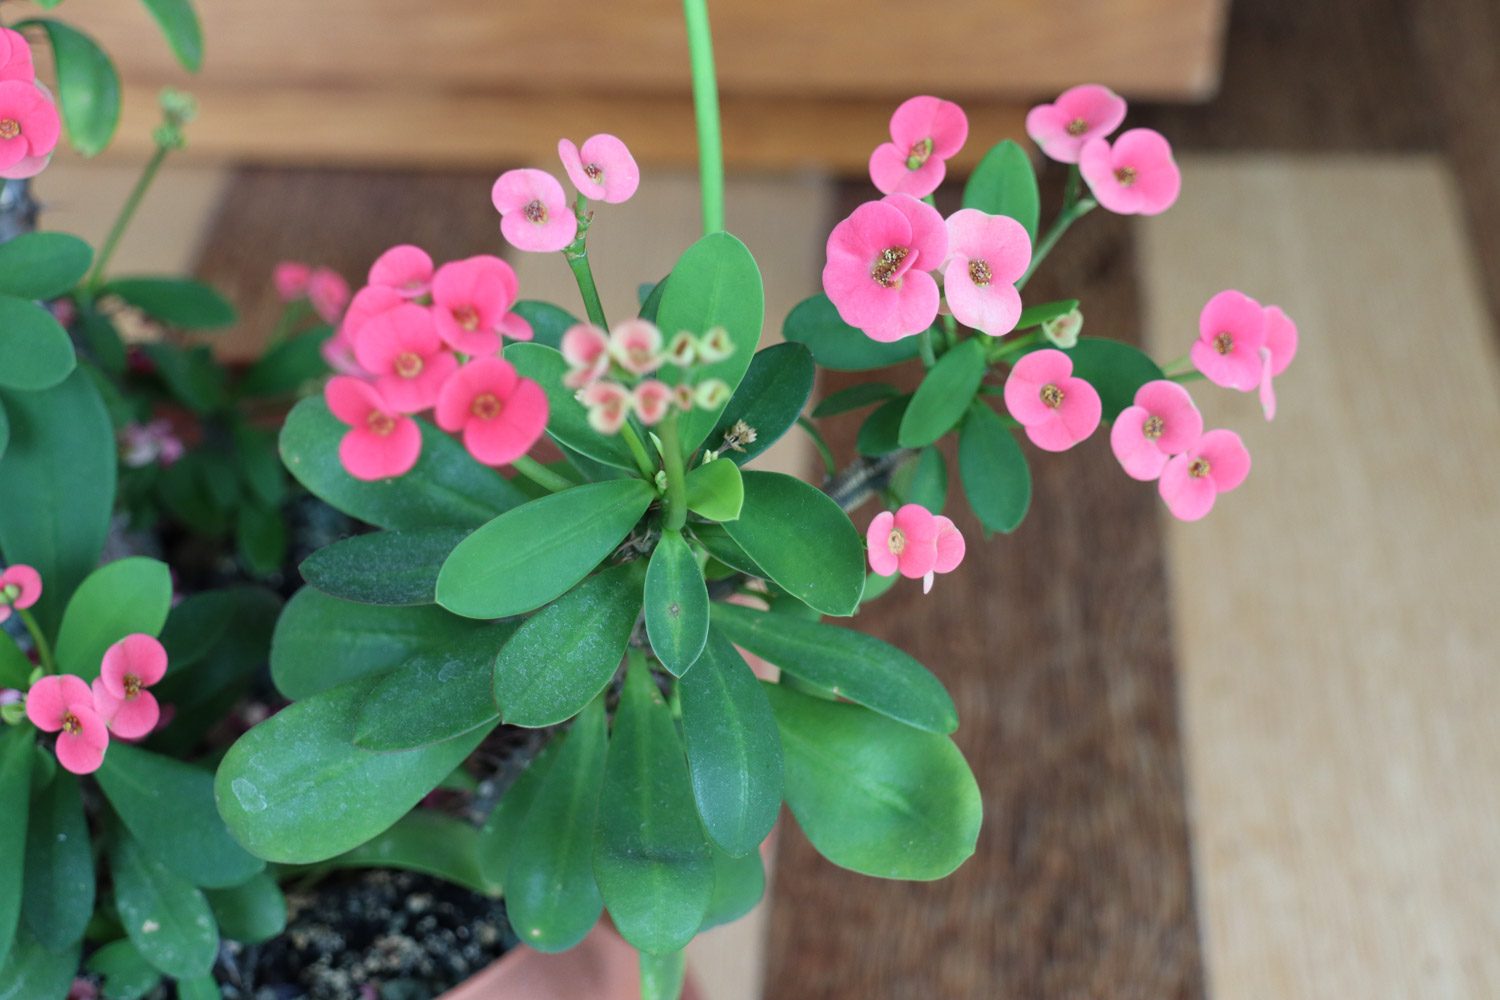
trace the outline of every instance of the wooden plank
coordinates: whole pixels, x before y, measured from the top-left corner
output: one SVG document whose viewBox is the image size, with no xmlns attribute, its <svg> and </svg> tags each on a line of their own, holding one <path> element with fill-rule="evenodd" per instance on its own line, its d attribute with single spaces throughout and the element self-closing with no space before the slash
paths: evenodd
<svg viewBox="0 0 1500 1000">
<path fill-rule="evenodd" d="M 1300 324 L 1302 348 L 1279 385 L 1280 414 L 1267 426 L 1252 397 L 1205 387 L 1194 392 L 1212 425 L 1241 431 L 1256 462 L 1249 479 L 1203 522 L 1168 531 L 1175 626 L 1180 657 L 1197 871 L 1215 1000 L 1265 997 L 1478 1000 L 1500 995 L 1500 786 L 1500 678 L 1494 609 L 1500 548 L 1500 388 L 1495 351 L 1447 169 L 1430 158 L 1235 159 L 1184 158 L 1183 196 L 1173 211 L 1141 225 L 1149 328 L 1160 355 L 1177 355 L 1195 334 L 1197 312 L 1210 294 L 1229 284 L 1287 309 Z"/>
</svg>

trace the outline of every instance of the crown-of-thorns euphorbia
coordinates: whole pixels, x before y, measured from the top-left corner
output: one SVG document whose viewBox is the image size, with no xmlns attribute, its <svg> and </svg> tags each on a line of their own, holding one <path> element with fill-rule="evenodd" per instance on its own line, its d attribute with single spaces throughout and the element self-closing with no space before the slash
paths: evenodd
<svg viewBox="0 0 1500 1000">
<path fill-rule="evenodd" d="M 0 169 L 9 169 L 28 159 L 46 158 L 56 146 L 61 134 L 61 122 L 56 108 L 49 95 L 32 82 L 11 79 L 0 81 Z"/>
<path fill-rule="evenodd" d="M 92 690 L 95 707 L 115 735 L 125 739 L 137 739 L 150 733 L 160 719 L 160 708 L 154 696 L 145 689 L 161 680 L 168 666 L 168 656 L 160 642 L 149 634 L 138 633 L 129 635 L 110 646 L 102 658 L 100 676 L 93 681 Z"/>
<path fill-rule="evenodd" d="M 1102 403 L 1096 389 L 1084 379 L 1072 375 L 1073 361 L 1065 352 L 1044 348 L 1026 355 L 1016 362 L 1004 386 L 1004 398 L 1009 414 L 1022 425 L 1029 439 L 1040 448 L 1054 452 L 1066 450 L 1091 435 L 1101 421 Z"/>
<path fill-rule="evenodd" d="M 577 234 L 578 221 L 568 202 L 563 188 L 556 179 L 544 171 L 532 168 L 522 168 L 505 172 L 496 181 L 492 189 L 492 203 L 502 216 L 501 231 L 506 240 L 519 249 L 534 252 L 560 251 L 574 241 Z"/>
<path fill-rule="evenodd" d="M 340 375 L 330 379 L 325 388 L 325 398 L 332 414 L 351 428 L 341 439 L 338 453 L 344 468 L 354 477 L 369 481 L 400 476 L 410 470 L 420 456 L 422 445 L 420 428 L 414 421 L 386 402 L 374 385 L 354 376 Z"/>
<path fill-rule="evenodd" d="M 614 361 L 631 374 L 638 376 L 646 374 L 659 368 L 666 360 L 663 351 L 663 334 L 655 324 L 645 319 L 626 320 L 614 327 L 609 336 L 609 352 Z"/>
<path fill-rule="evenodd" d="M 1108 137 L 1124 122 L 1127 111 L 1127 102 L 1108 88 L 1097 84 L 1074 86 L 1063 92 L 1053 103 L 1035 106 L 1028 113 L 1025 124 L 1027 133 L 1047 157 L 1059 162 L 1071 164 L 1078 163 L 1084 145 L 1093 139 Z"/>
<path fill-rule="evenodd" d="M 40 597 L 43 587 L 40 574 L 33 567 L 23 564 L 15 564 L 0 572 L 0 623 L 9 618 L 13 609 L 27 609 L 34 605 Z"/>
<path fill-rule="evenodd" d="M 368 273 L 368 285 L 390 288 L 403 298 L 419 298 L 429 292 L 434 276 L 434 263 L 430 255 L 419 247 L 408 243 L 390 247 L 375 260 Z"/>
<path fill-rule="evenodd" d="M 1135 394 L 1133 404 L 1123 410 L 1115 420 L 1110 437 L 1112 450 L 1127 474 L 1140 481 L 1156 480 L 1171 457 L 1186 451 L 1200 439 L 1203 429 L 1203 419 L 1187 390 L 1180 384 L 1167 380 L 1157 380 L 1144 384 Z"/>
<path fill-rule="evenodd" d="M 317 268 L 310 274 L 307 285 L 307 296 L 315 311 L 324 322 L 336 325 L 340 320 L 349 301 L 350 291 L 347 281 L 336 272 L 328 268 Z"/>
<path fill-rule="evenodd" d="M 570 369 L 563 379 L 563 383 L 567 388 L 581 389 L 600 379 L 609 372 L 612 360 L 608 333 L 591 324 L 576 324 L 565 331 L 560 342 L 560 351 Z"/>
<path fill-rule="evenodd" d="M 12 29 L 0 27 L 0 81 L 9 81 L 13 80 L 30 83 L 35 79 L 34 63 L 29 44 L 21 33 Z"/>
<path fill-rule="evenodd" d="M 458 367 L 458 363 L 438 333 L 431 311 L 413 303 L 403 303 L 366 321 L 355 336 L 354 351 L 360 365 L 375 375 L 375 385 L 386 403 L 402 413 L 414 413 L 434 406 L 442 386 Z"/>
<path fill-rule="evenodd" d="M 500 331 L 504 331 L 514 339 L 531 340 L 532 332 L 525 320 L 508 312 L 516 299 L 519 281 L 512 267 L 500 258 L 489 255 L 480 255 L 442 265 L 431 278 L 432 313 L 439 334 L 449 347 L 463 354 L 480 356 L 496 354 L 500 347 Z"/>
<path fill-rule="evenodd" d="M 92 690 L 87 682 L 74 675 L 49 675 L 39 679 L 27 692 L 26 713 L 31 722 L 44 732 L 57 732 L 56 753 L 59 763 L 70 772 L 77 774 L 91 773 L 100 767 L 109 741 L 107 725 L 96 709 Z"/>
<path fill-rule="evenodd" d="M 904 577 L 924 580 L 924 593 L 930 592 L 935 574 L 950 572 L 960 564 L 965 554 L 965 541 L 951 519 L 934 515 L 919 504 L 905 504 L 895 512 L 883 511 L 872 520 L 866 532 L 869 564 L 877 575 L 890 576 L 898 572 Z"/>
<path fill-rule="evenodd" d="M 888 342 L 917 334 L 928 328 L 937 315 L 940 297 L 937 285 L 930 272 L 939 268 L 948 256 L 948 232 L 942 216 L 934 208 L 906 194 L 897 194 L 864 204 L 835 226 L 827 242 L 827 260 L 822 277 L 824 289 L 845 323 L 858 328 L 874 340 Z"/>
<path fill-rule="evenodd" d="M 482 464 L 498 466 L 507 464 L 529 451 L 544 431 L 549 413 L 547 396 L 541 385 L 530 379 L 520 377 L 512 364 L 500 358 L 487 357 L 473 360 L 459 369 L 444 384 L 434 412 L 437 424 L 445 431 L 462 434 L 464 445 L 472 456 Z"/>
<path fill-rule="evenodd" d="M 989 336 L 999 336 L 1014 329 L 1022 311 L 1021 297 L 1014 285 L 1025 273 L 1031 259 L 1031 241 L 1025 227 L 1008 216 L 989 215 L 976 209 L 962 209 L 945 220 L 949 241 L 948 260 L 944 270 L 944 296 L 954 319 Z"/>
<path fill-rule="evenodd" d="M 1260 353 L 1267 340 L 1267 318 L 1265 309 L 1253 299 L 1233 289 L 1219 292 L 1211 298 L 1200 313 L 1198 337 L 1190 349 L 1190 358 L 1195 367 L 1214 384 L 1247 392 L 1253 390 L 1260 382 L 1264 363 Z"/>
<path fill-rule="evenodd" d="M 957 104 L 931 96 L 919 96 L 908 99 L 897 108 L 890 121 L 891 141 L 877 147 L 870 158 L 869 167 L 872 182 L 884 194 L 905 194 L 920 198 L 929 195 L 941 184 L 946 172 L 946 161 L 959 151 L 967 140 L 968 126 L 966 115 Z"/>
<path fill-rule="evenodd" d="M 587 198 L 616 204 L 626 202 L 636 191 L 640 180 L 639 169 L 625 142 L 610 134 L 597 134 L 586 140 L 580 148 L 567 138 L 559 140 L 558 151 L 565 170 L 577 190 Z"/>
<path fill-rule="evenodd" d="M 1180 191 L 1181 175 L 1172 155 L 1170 144 L 1161 134 L 1151 129 L 1137 128 L 1122 133 L 1113 144 L 1102 138 L 1092 139 L 1083 146 L 1078 162 L 1080 173 L 1101 207 L 1118 214 L 1156 215 L 1168 209 L 1176 200 Z"/>
<path fill-rule="evenodd" d="M 1250 455 L 1237 434 L 1230 430 L 1210 430 L 1183 453 L 1172 458 L 1163 469 L 1158 484 L 1160 494 L 1173 515 L 1184 521 L 1195 521 L 1205 516 L 1212 508 L 1218 495 L 1237 488 L 1247 476 L 1251 465 Z"/>
</svg>

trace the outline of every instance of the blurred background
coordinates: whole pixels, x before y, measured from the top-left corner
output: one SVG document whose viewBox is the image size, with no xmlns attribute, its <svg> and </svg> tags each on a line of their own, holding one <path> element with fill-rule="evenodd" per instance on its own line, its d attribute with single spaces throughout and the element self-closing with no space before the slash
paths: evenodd
<svg viewBox="0 0 1500 1000">
<path fill-rule="evenodd" d="M 969 559 L 927 598 L 901 589 L 857 623 L 929 663 L 962 706 L 958 740 L 982 782 L 987 816 L 977 855 L 947 881 L 881 884 L 832 867 L 786 822 L 770 898 L 752 918 L 701 943 L 695 960 L 708 1000 L 918 998 L 1492 998 L 1500 995 L 1500 647 L 1492 609 L 1500 590 L 1500 413 L 1494 331 L 1500 308 L 1500 8 L 1491 0 L 799 0 L 713 3 L 730 179 L 729 228 L 748 242 L 767 278 L 769 339 L 792 304 L 817 291 L 828 229 L 874 192 L 863 167 L 899 101 L 926 92 L 963 103 L 972 129 L 937 203 L 955 209 L 964 172 L 998 139 L 1024 140 L 1024 110 L 1078 82 L 1105 83 L 1132 100 L 1126 127 L 1155 127 L 1173 142 L 1185 177 L 1179 204 L 1158 219 L 1090 215 L 1070 233 L 1027 291 L 1027 301 L 1080 298 L 1088 334 L 1142 343 L 1161 361 L 1185 352 L 1203 302 L 1226 286 L 1281 306 L 1300 324 L 1301 354 L 1279 383 L 1280 415 L 1268 425 L 1254 399 L 1206 385 L 1194 392 L 1211 425 L 1237 429 L 1255 457 L 1251 479 L 1198 525 L 1171 524 L 1152 489 L 1121 474 L 1101 433 L 1063 456 L 1033 453 L 1033 513 L 1015 534 L 986 541 L 968 520 Z M 115 148 L 96 162 L 62 157 L 37 183 L 53 227 L 98 240 L 148 150 L 162 85 L 196 93 L 203 110 L 119 253 L 121 270 L 192 269 L 234 298 L 244 320 L 216 343 L 226 358 L 254 358 L 279 313 L 269 271 L 282 258 L 334 267 L 357 284 L 387 245 L 416 241 L 440 259 L 505 252 L 521 272 L 523 296 L 576 305 L 563 262 L 508 253 L 487 196 L 494 177 L 513 165 L 558 170 L 556 140 L 615 132 L 643 164 L 641 193 L 626 206 L 602 208 L 590 240 L 607 307 L 663 275 L 699 230 L 686 44 L 677 5 L 661 0 L 495 4 L 477 0 L 200 0 L 207 50 L 200 77 L 182 74 L 140 5 L 108 0 L 70 0 L 66 13 L 116 55 L 125 84 L 125 112 Z M 852 457 L 857 415 L 823 422 L 841 461 Z M 1063 169 L 1042 162 L 1044 224 L 1059 204 Z M 797 443 L 775 460 L 814 476 L 812 449 Z"/>
</svg>

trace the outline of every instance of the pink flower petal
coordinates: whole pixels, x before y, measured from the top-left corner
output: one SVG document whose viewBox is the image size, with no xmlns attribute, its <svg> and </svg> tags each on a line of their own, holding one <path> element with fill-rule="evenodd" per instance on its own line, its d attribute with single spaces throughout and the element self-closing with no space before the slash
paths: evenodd
<svg viewBox="0 0 1500 1000">
<path fill-rule="evenodd" d="M 0 591 L 12 586 L 18 588 L 18 594 L 8 602 L 17 609 L 25 609 L 34 605 L 41 595 L 43 587 L 41 576 L 33 567 L 23 564 L 16 564 L 0 572 Z"/>
<path fill-rule="evenodd" d="M 888 315 L 879 322 L 862 328 L 869 338 L 882 342 L 890 342 L 918 334 L 929 328 L 936 318 L 940 296 L 935 279 L 926 271 L 910 271 L 905 275 L 899 288 L 892 290 L 894 306 Z"/>
<path fill-rule="evenodd" d="M 588 198 L 611 203 L 621 203 L 633 196 L 639 185 L 639 168 L 624 142 L 611 134 L 598 134 L 585 141 L 581 149 L 565 138 L 559 142 L 558 150 L 566 172 L 576 188 Z"/>
<path fill-rule="evenodd" d="M 499 177 L 492 189 L 492 201 L 502 216 L 501 231 L 507 240 L 519 249 L 535 252 L 551 252 L 561 250 L 572 242 L 577 232 L 577 220 L 558 181 L 543 171 L 528 168 L 506 172 Z"/>
<path fill-rule="evenodd" d="M 1218 492 L 1228 492 L 1238 487 L 1248 475 L 1251 465 L 1251 458 L 1239 435 L 1232 431 L 1220 429 L 1205 433 L 1199 443 L 1188 454 L 1195 458 L 1201 458 L 1210 464 L 1208 478 L 1212 479 Z"/>
<path fill-rule="evenodd" d="M 496 326 L 496 331 L 502 335 L 516 341 L 531 341 L 534 335 L 532 326 L 521 314 L 511 311 L 507 311 Z"/>
<path fill-rule="evenodd" d="M 74 774 L 86 774 L 94 772 L 101 766 L 107 744 L 107 735 L 104 745 L 95 745 L 83 737 L 64 734 L 57 739 L 56 750 L 58 761 L 65 769 Z"/>
<path fill-rule="evenodd" d="M 936 540 L 937 556 L 934 571 L 938 573 L 952 572 L 962 561 L 966 552 L 966 546 L 964 538 L 952 521 L 946 517 L 939 516 L 935 518 L 939 530 Z"/>
<path fill-rule="evenodd" d="M 1276 398 L 1273 385 L 1272 355 L 1270 349 L 1263 347 L 1260 351 L 1262 362 L 1262 371 L 1259 384 L 1259 398 L 1265 418 L 1269 421 L 1274 420 L 1276 412 Z"/>
<path fill-rule="evenodd" d="M 1259 382 L 1262 365 L 1258 352 L 1266 343 L 1267 323 L 1266 313 L 1254 299 L 1232 289 L 1219 292 L 1209 300 L 1199 315 L 1199 337 L 1190 348 L 1190 357 L 1196 368 L 1215 384 L 1244 391 L 1251 391 Z"/>
<path fill-rule="evenodd" d="M 1281 375 L 1294 358 L 1298 347 L 1298 333 L 1296 325 L 1279 307 L 1269 306 L 1265 308 L 1266 326 L 1265 346 L 1271 353 L 1271 375 Z"/>
<path fill-rule="evenodd" d="M 305 297 L 312 269 L 305 263 L 293 261 L 283 261 L 274 266 L 272 274 L 273 284 L 283 302 L 292 302 Z"/>
<path fill-rule="evenodd" d="M 548 417 L 548 402 L 545 392 L 537 382 L 521 378 L 504 403 L 503 410 L 497 418 L 489 420 L 471 419 L 465 427 L 464 443 L 472 455 L 483 464 L 495 466 L 507 464 L 529 451 L 543 433 Z"/>
<path fill-rule="evenodd" d="M 28 719 L 38 728 L 47 732 L 54 732 L 61 729 L 70 703 L 87 702 L 91 700 L 92 694 L 87 683 L 73 675 L 48 675 L 39 679 L 27 692 L 26 711 Z"/>
<path fill-rule="evenodd" d="M 1050 422 L 1057 411 L 1042 401 L 1040 394 L 1045 385 L 1056 384 L 1071 376 L 1073 366 L 1071 358 L 1063 352 L 1055 349 L 1043 349 L 1026 354 L 1015 362 L 1004 387 L 1004 397 L 1009 414 L 1024 426 L 1037 425 Z"/>
<path fill-rule="evenodd" d="M 1086 440 L 1099 425 L 1102 417 L 1102 403 L 1096 389 L 1086 380 L 1076 377 L 1070 377 L 1057 382 L 1065 397 L 1057 411 L 1075 442 Z"/>
<path fill-rule="evenodd" d="M 1211 476 L 1194 477 L 1189 470 L 1194 457 L 1189 453 L 1171 458 L 1158 481 L 1159 492 L 1172 514 L 1183 521 L 1196 521 L 1205 516 L 1212 508 L 1218 491 Z"/>
<path fill-rule="evenodd" d="M 898 571 L 898 561 L 896 555 L 890 551 L 890 535 L 894 522 L 894 513 L 884 510 L 871 521 L 866 534 L 869 561 L 872 571 L 881 576 L 891 576 Z"/>
<path fill-rule="evenodd" d="M 881 202 L 896 208 L 907 219 L 911 229 L 911 237 L 906 246 L 918 256 L 916 263 L 924 271 L 938 271 L 948 254 L 948 231 L 942 216 L 934 207 L 908 194 L 887 195 Z"/>
<path fill-rule="evenodd" d="M 0 169 L 12 168 L 25 158 L 46 156 L 52 152 L 61 134 L 61 121 L 51 97 L 30 81 L 0 80 L 0 119 L 14 122 L 20 131 L 10 138 L 0 139 Z"/>
<path fill-rule="evenodd" d="M 150 692 L 142 691 L 134 698 L 121 701 L 108 716 L 108 728 L 118 737 L 124 739 L 139 739 L 149 734 L 155 729 L 160 718 L 160 708 L 158 702 Z"/>
<path fill-rule="evenodd" d="M 398 477 L 409 471 L 419 458 L 422 445 L 420 428 L 410 417 L 394 417 L 389 431 L 383 434 L 366 427 L 353 427 L 340 442 L 339 454 L 344 468 L 355 478 L 367 481 Z"/>
<path fill-rule="evenodd" d="M 1153 215 L 1164 211 L 1174 203 L 1180 190 L 1181 176 L 1174 160 L 1169 142 L 1159 133 L 1150 129 L 1139 128 L 1126 131 L 1117 138 L 1112 149 L 1113 165 L 1115 169 L 1128 168 L 1136 173 L 1129 187 L 1138 193 L 1141 200 L 1137 210 L 1140 214 Z"/>
<path fill-rule="evenodd" d="M 350 291 L 347 282 L 342 276 L 328 268 L 318 268 L 311 274 L 308 284 L 308 297 L 318 315 L 328 324 L 338 323 L 349 300 Z"/>
<path fill-rule="evenodd" d="M 1156 442 L 1146 437 L 1143 430 L 1145 422 L 1152 414 L 1144 407 L 1137 405 L 1125 408 L 1117 417 L 1110 431 L 1111 449 L 1124 470 L 1131 478 L 1141 481 L 1150 481 L 1158 478 L 1168 461 L 1170 456 L 1158 447 Z"/>
<path fill-rule="evenodd" d="M 1123 122 L 1127 108 L 1125 100 L 1101 85 L 1080 85 L 1067 90 L 1052 104 L 1044 104 L 1031 109 L 1026 120 L 1027 133 L 1050 159 L 1066 163 L 1077 163 L 1083 145 L 1090 140 L 1107 136 Z M 1083 131 L 1069 130 L 1074 123 L 1082 123 Z"/>
<path fill-rule="evenodd" d="M 434 264 L 429 254 L 417 246 L 403 244 L 392 247 L 380 255 L 371 266 L 368 276 L 368 285 L 389 287 L 404 298 L 416 298 L 428 293 L 434 272 Z"/>
<path fill-rule="evenodd" d="M 154 684 L 164 676 L 167 668 L 167 654 L 161 643 L 151 636 L 143 633 L 133 633 L 111 645 L 103 655 L 100 674 L 106 689 L 116 698 L 127 698 L 127 678 L 133 676 L 142 688 Z"/>
<path fill-rule="evenodd" d="M 29 44 L 21 33 L 9 28 L 0 27 L 0 81 L 13 80 L 30 83 L 35 77 L 34 63 Z"/>
<path fill-rule="evenodd" d="M 394 410 L 388 407 L 374 387 L 364 380 L 351 376 L 334 376 L 325 386 L 325 400 L 334 416 L 342 422 L 353 427 L 364 427 L 371 413 L 376 411 L 394 415 Z"/>
<path fill-rule="evenodd" d="M 940 160 L 951 158 L 963 147 L 968 135 L 967 117 L 960 106 L 950 101 L 924 95 L 911 98 L 902 103 L 893 114 L 890 125 L 890 134 L 896 146 L 910 151 L 914 145 L 928 139 L 932 145 L 930 156 Z"/>
<path fill-rule="evenodd" d="M 1196 444 L 1202 434 L 1203 419 L 1185 387 L 1169 380 L 1157 380 L 1144 384 L 1134 396 L 1134 405 L 1145 409 L 1149 415 L 1158 417 L 1162 423 L 1161 434 L 1153 443 L 1158 450 L 1168 455 L 1181 453 Z"/>
</svg>

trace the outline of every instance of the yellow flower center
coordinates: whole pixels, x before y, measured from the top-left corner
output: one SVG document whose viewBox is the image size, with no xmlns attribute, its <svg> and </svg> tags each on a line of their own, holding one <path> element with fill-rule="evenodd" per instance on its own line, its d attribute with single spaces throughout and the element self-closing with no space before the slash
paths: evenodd
<svg viewBox="0 0 1500 1000">
<path fill-rule="evenodd" d="M 141 693 L 142 685 L 140 679 L 137 675 L 131 674 L 127 674 L 124 679 L 123 686 L 127 700 L 136 698 Z"/>
<path fill-rule="evenodd" d="M 0 119 L 0 139 L 7 140 L 13 139 L 17 137 L 21 134 L 21 128 L 19 122 L 13 119 Z"/>
<path fill-rule="evenodd" d="M 976 286 L 984 287 L 989 285 L 992 280 L 992 273 L 986 261 L 977 259 L 969 261 L 969 272 L 971 279 Z"/>
<path fill-rule="evenodd" d="M 70 711 L 65 711 L 62 721 L 62 728 L 68 735 L 77 736 L 81 734 L 82 730 L 82 726 L 81 722 L 75 714 Z"/>
<path fill-rule="evenodd" d="M 548 219 L 548 214 L 546 206 L 539 200 L 533 200 L 524 206 L 523 212 L 528 221 L 538 224 L 544 224 Z"/>
<path fill-rule="evenodd" d="M 394 370 L 400 376 L 408 379 L 417 377 L 423 370 L 423 361 L 420 356 L 412 352 L 403 352 L 395 357 Z"/>
<path fill-rule="evenodd" d="M 888 537 L 888 546 L 891 553 L 895 555 L 901 554 L 904 550 L 906 541 L 904 533 L 899 528 L 892 528 Z"/>
<path fill-rule="evenodd" d="M 1088 130 L 1088 126 L 1085 120 L 1081 118 L 1075 118 L 1066 126 L 1066 130 L 1069 135 L 1076 137 L 1081 135 Z"/>
<path fill-rule="evenodd" d="M 1115 170 L 1114 174 L 1117 181 L 1121 186 L 1129 187 L 1136 181 L 1137 173 L 1133 167 L 1125 166 Z"/>
<path fill-rule="evenodd" d="M 1209 474 L 1211 467 L 1209 462 L 1205 459 L 1200 457 L 1193 460 L 1189 467 L 1189 472 L 1192 477 L 1196 479 L 1200 479 L 1205 477 Z"/>
<path fill-rule="evenodd" d="M 1233 350 L 1234 340 L 1232 334 L 1225 332 L 1221 332 L 1213 340 L 1213 347 L 1215 351 L 1221 355 L 1227 355 Z"/>
<path fill-rule="evenodd" d="M 875 281 L 884 287 L 889 288 L 899 287 L 900 279 L 894 275 L 900 265 L 909 254 L 908 247 L 892 247 L 883 250 L 872 267 L 872 276 Z"/>
<path fill-rule="evenodd" d="M 1165 427 L 1164 421 L 1159 416 L 1151 415 L 1145 422 L 1143 426 L 1143 433 L 1145 437 L 1153 441 L 1159 439 L 1163 434 Z"/>
<path fill-rule="evenodd" d="M 465 331 L 472 332 L 476 330 L 479 324 L 478 312 L 472 306 L 466 305 L 453 310 L 452 314 L 455 321 Z"/>
<path fill-rule="evenodd" d="M 366 423 L 368 428 L 377 435 L 385 436 L 390 434 L 394 429 L 396 425 L 394 418 L 377 410 L 371 412 L 367 417 Z"/>
<path fill-rule="evenodd" d="M 1039 394 L 1040 398 L 1045 405 L 1052 409 L 1056 409 L 1060 406 L 1064 399 L 1064 393 L 1056 384 L 1048 383 L 1042 387 Z"/>
<path fill-rule="evenodd" d="M 485 420 L 495 419 L 501 412 L 504 406 L 499 399 L 491 393 L 485 393 L 475 398 L 471 406 L 471 414 L 476 417 Z"/>
</svg>

